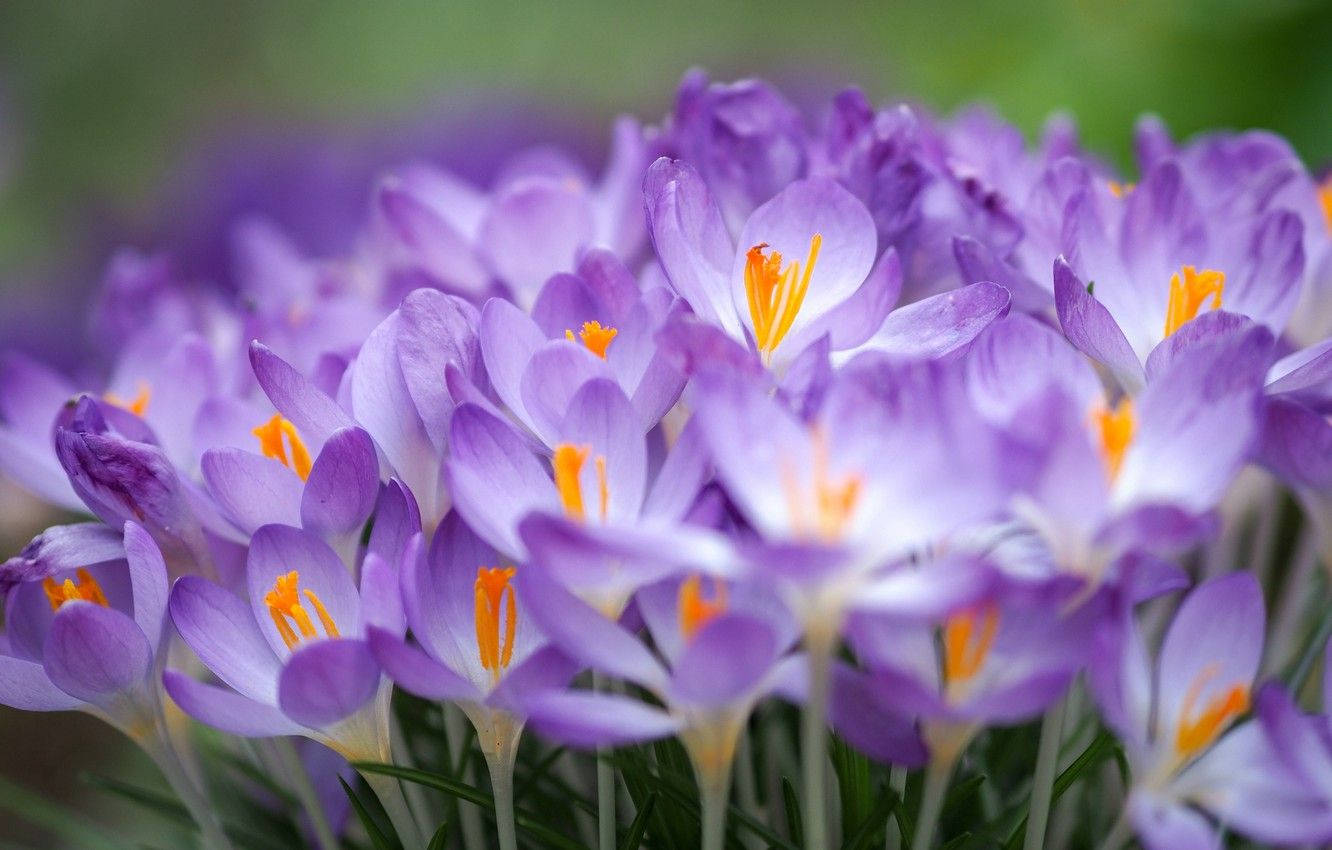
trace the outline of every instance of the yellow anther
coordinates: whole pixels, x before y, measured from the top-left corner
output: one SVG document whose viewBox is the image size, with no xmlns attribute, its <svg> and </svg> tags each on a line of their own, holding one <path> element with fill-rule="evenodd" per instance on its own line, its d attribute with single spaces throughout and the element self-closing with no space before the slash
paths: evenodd
<svg viewBox="0 0 1332 850">
<path fill-rule="evenodd" d="M 761 243 L 748 249 L 744 280 L 756 346 L 766 362 L 788 332 L 802 305 L 821 246 L 821 234 L 814 234 L 802 272 L 800 261 L 795 261 L 782 269 L 782 255 L 776 250 L 765 256 L 764 249 L 768 247 L 767 243 Z"/>
<path fill-rule="evenodd" d="M 580 478 L 582 468 L 590 453 L 590 447 L 561 444 L 555 447 L 552 459 L 552 468 L 555 482 L 565 513 L 569 518 L 582 521 L 587 517 Z M 604 455 L 597 455 L 594 460 L 598 487 L 598 516 L 604 522 L 607 518 L 610 497 L 606 461 Z"/>
<path fill-rule="evenodd" d="M 1209 309 L 1215 310 L 1221 306 L 1225 277 L 1224 272 L 1208 269 L 1198 272 L 1194 266 L 1182 266 L 1181 273 L 1172 275 L 1169 286 L 1169 296 L 1163 336 L 1169 337 L 1185 324 L 1196 317 L 1206 301 L 1210 300 Z"/>
<path fill-rule="evenodd" d="M 497 679 L 502 671 L 507 669 L 512 659 L 517 620 L 516 601 L 511 581 L 516 572 L 514 568 L 490 568 L 482 567 L 478 569 L 474 587 L 475 605 L 475 625 L 479 659 L 483 668 L 491 672 L 493 678 Z M 504 608 L 504 632 L 502 641 L 500 633 L 501 608 Z"/>
<path fill-rule="evenodd" d="M 1100 439 L 1100 446 L 1110 480 L 1115 481 L 1136 430 L 1136 419 L 1131 399 L 1124 397 L 1113 410 L 1107 407 L 1101 407 L 1093 411 L 1093 421 Z"/>
<path fill-rule="evenodd" d="M 103 607 L 109 607 L 109 603 L 98 583 L 86 569 L 80 567 L 76 572 L 77 582 L 67 577 L 62 583 L 58 583 L 51 577 L 44 578 L 42 585 L 52 610 L 56 611 L 67 602 L 76 600 L 92 602 Z"/>
<path fill-rule="evenodd" d="M 294 425 L 279 414 L 275 414 L 271 419 L 252 430 L 252 434 L 259 439 L 261 453 L 266 457 L 274 459 L 291 469 L 304 481 L 308 479 L 312 464 L 310 455 Z M 288 454 L 288 444 L 291 450 Z"/>
<path fill-rule="evenodd" d="M 1131 182 L 1120 182 L 1112 180 L 1106 182 L 1108 189 L 1114 197 L 1122 199 L 1134 190 L 1136 184 Z"/>
<path fill-rule="evenodd" d="M 969 681 L 981 670 L 993 646 L 998 631 L 999 615 L 996 606 L 988 605 L 978 612 L 968 611 L 954 615 L 945 622 L 943 639 L 944 645 L 944 678 L 946 685 Z"/>
<path fill-rule="evenodd" d="M 702 577 L 694 573 L 682 582 L 678 594 L 678 603 L 680 630 L 686 640 L 691 640 L 700 628 L 726 611 L 728 603 L 727 587 L 721 582 L 714 579 L 712 597 L 708 599 L 703 597 Z"/>
<path fill-rule="evenodd" d="M 140 417 L 144 416 L 151 399 L 151 386 L 145 381 L 139 381 L 136 386 L 137 390 L 135 397 L 128 402 L 113 392 L 109 391 L 103 394 L 103 400 L 109 403 L 129 411 Z"/>
<path fill-rule="evenodd" d="M 318 633 L 311 618 L 300 600 L 299 573 L 294 570 L 286 574 L 277 576 L 272 589 L 265 594 L 264 602 L 281 637 L 289 648 L 294 648 L 300 641 L 317 637 Z M 326 637 L 335 638 L 340 636 L 335 622 L 315 592 L 305 588 L 304 595 L 314 608 Z"/>
<path fill-rule="evenodd" d="M 862 483 L 861 478 L 854 474 L 835 479 L 831 474 L 827 443 L 822 431 L 816 428 L 811 431 L 811 480 L 812 500 L 808 499 L 798 477 L 789 465 L 784 469 L 783 488 L 792 522 L 800 534 L 828 541 L 837 541 L 845 532 L 859 499 Z"/>
<path fill-rule="evenodd" d="M 619 331 L 615 328 L 608 326 L 603 327 L 598 321 L 592 320 L 583 323 L 577 337 L 587 349 L 601 359 L 606 359 L 608 347 Z M 565 330 L 566 339 L 572 342 L 576 341 L 572 330 Z"/>
<path fill-rule="evenodd" d="M 1250 706 L 1249 688 L 1244 684 L 1236 684 L 1212 699 L 1195 714 L 1197 700 L 1203 689 L 1217 674 L 1217 665 L 1213 664 L 1204 669 L 1191 685 L 1180 710 L 1177 726 L 1175 745 L 1176 752 L 1182 758 L 1189 758 L 1212 743 L 1230 721 L 1247 711 Z"/>
</svg>

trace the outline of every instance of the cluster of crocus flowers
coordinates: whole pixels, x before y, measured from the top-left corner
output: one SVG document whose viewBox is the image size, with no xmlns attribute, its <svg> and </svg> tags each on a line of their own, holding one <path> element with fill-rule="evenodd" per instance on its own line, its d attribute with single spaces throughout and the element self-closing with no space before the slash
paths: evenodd
<svg viewBox="0 0 1332 850">
<path fill-rule="evenodd" d="M 70 379 L 15 352 L 0 357 L 0 470 L 38 497 L 85 520 L 49 528 L 1 567 L 0 702 L 26 710 L 82 709 L 109 721 L 152 754 L 214 848 L 230 842 L 208 798 L 241 790 L 206 785 L 181 713 L 216 730 L 234 759 L 259 759 L 289 751 L 241 741 L 305 738 L 360 769 L 405 846 L 517 847 L 521 838 L 672 847 L 681 828 L 716 850 L 741 826 L 773 845 L 820 848 L 878 841 L 925 850 L 966 830 L 1029 847 L 1214 847 L 1223 832 L 1270 845 L 1332 841 L 1332 757 L 1324 705 L 1303 703 L 1332 621 L 1325 611 L 1332 523 L 1332 195 L 1281 140 L 1264 133 L 1210 134 L 1179 146 L 1151 119 L 1138 127 L 1136 173 L 1122 175 L 1079 148 L 1069 122 L 1054 122 L 1036 149 L 989 112 L 942 119 L 901 104 L 878 109 L 852 90 L 808 116 L 761 81 L 720 85 L 688 74 L 673 113 L 655 127 L 622 118 L 600 179 L 548 147 L 515 157 L 484 189 L 434 164 L 396 167 L 374 187 L 360 237 L 338 254 L 305 257 L 268 222 L 238 223 L 239 278 L 219 274 L 215 291 L 175 283 L 162 263 L 117 261 L 98 313 L 115 316 L 103 381 Z M 625 814 L 615 770 L 643 744 L 675 738 L 697 782 L 696 828 Z M 473 747 L 489 769 L 494 830 L 468 805 L 452 819 L 397 781 L 432 773 L 474 782 Z M 522 793 L 558 769 L 562 790 L 596 800 L 597 827 L 526 810 Z M 395 688 L 442 709 L 442 747 L 402 733 Z M 311 777 L 282 770 L 322 850 L 340 840 Z M 853 747 L 890 814 L 853 823 L 845 769 Z M 949 785 L 979 778 L 978 822 L 960 825 Z M 1021 775 L 986 768 L 998 734 L 1026 759 Z M 1124 753 L 1122 772 L 1083 770 L 1109 738 Z M 562 748 L 596 751 L 593 782 Z M 657 747 L 647 769 L 668 770 L 670 749 Z M 1075 811 L 1071 782 L 1096 814 Z M 840 782 L 829 781 L 830 734 Z"/>
</svg>

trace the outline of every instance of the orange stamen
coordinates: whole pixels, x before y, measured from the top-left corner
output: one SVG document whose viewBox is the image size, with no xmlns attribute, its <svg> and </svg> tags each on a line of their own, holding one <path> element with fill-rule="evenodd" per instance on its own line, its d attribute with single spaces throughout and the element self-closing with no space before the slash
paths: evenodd
<svg viewBox="0 0 1332 850">
<path fill-rule="evenodd" d="M 318 637 L 318 633 L 310 616 L 300 601 L 299 572 L 294 570 L 286 574 L 277 576 L 272 589 L 265 594 L 264 602 L 281 637 L 289 648 L 293 648 L 302 640 Z M 314 608 L 327 638 L 337 638 L 339 634 L 336 624 L 314 591 L 306 589 L 302 592 Z"/>
<path fill-rule="evenodd" d="M 1120 182 L 1112 180 L 1106 182 L 1109 190 L 1114 197 L 1121 199 L 1134 190 L 1136 184 L 1131 182 Z"/>
<path fill-rule="evenodd" d="M 590 447 L 561 444 L 555 448 L 552 460 L 552 468 L 557 489 L 566 514 L 571 519 L 582 520 L 586 518 L 586 514 L 580 478 L 582 468 L 590 453 Z M 597 455 L 594 459 L 598 489 L 598 516 L 603 523 L 607 519 L 610 496 L 605 455 Z"/>
<path fill-rule="evenodd" d="M 745 289 L 757 348 L 766 362 L 788 332 L 802 305 L 821 246 L 822 234 L 813 234 L 803 270 L 799 261 L 793 262 L 783 269 L 781 252 L 773 251 L 765 257 L 766 242 L 755 245 L 748 250 L 744 276 Z"/>
<path fill-rule="evenodd" d="M 1319 186 L 1317 191 L 1318 197 L 1328 231 L 1332 234 L 1332 175 L 1329 175 Z"/>
<path fill-rule="evenodd" d="M 1201 691 L 1216 674 L 1216 665 L 1210 665 L 1199 674 L 1191 685 L 1180 710 L 1175 743 L 1176 752 L 1187 759 L 1211 744 L 1229 722 L 1249 709 L 1250 705 L 1249 688 L 1243 684 L 1236 684 L 1212 699 L 1195 716 L 1195 707 Z"/>
<path fill-rule="evenodd" d="M 479 659 L 483 668 L 491 672 L 493 678 L 497 680 L 501 672 L 508 667 L 512 659 L 517 618 L 516 601 L 511 581 L 516 572 L 515 568 L 492 568 L 480 567 L 475 584 L 475 624 Z M 500 614 L 504 606 L 504 633 L 502 641 L 500 634 Z"/>
<path fill-rule="evenodd" d="M 270 420 L 252 430 L 252 434 L 259 439 L 261 453 L 266 457 L 274 459 L 291 469 L 304 481 L 308 479 L 311 470 L 312 462 L 308 451 L 294 425 L 279 414 L 275 414 Z M 286 445 L 290 444 L 290 456 Z"/>
<path fill-rule="evenodd" d="M 980 611 L 980 629 L 977 635 L 977 612 L 962 612 L 947 619 L 944 628 L 944 679 L 947 684 L 969 681 L 980 671 L 993 646 L 997 633 L 999 618 L 997 607 L 990 605 Z"/>
<path fill-rule="evenodd" d="M 596 320 L 583 323 L 578 338 L 586 348 L 601 359 L 606 359 L 608 347 L 619 331 L 615 328 L 608 326 L 604 327 Z M 576 340 L 572 330 L 565 330 L 566 338 L 572 342 Z"/>
<path fill-rule="evenodd" d="M 1169 286 L 1169 296 L 1163 336 L 1168 337 L 1195 317 L 1210 297 L 1210 310 L 1220 309 L 1225 278 L 1224 272 L 1208 269 L 1198 272 L 1194 266 L 1182 266 L 1181 273 L 1172 275 Z"/>
<path fill-rule="evenodd" d="M 103 394 L 103 399 L 109 403 L 129 411 L 140 417 L 144 417 L 151 398 L 151 386 L 145 381 L 138 381 L 136 396 L 131 400 L 127 401 L 116 394 L 109 391 Z"/>
<path fill-rule="evenodd" d="M 48 577 L 43 580 L 42 586 L 52 610 L 56 611 L 67 602 L 78 600 L 85 601 L 105 607 L 109 607 L 109 603 L 98 583 L 86 569 L 80 567 L 76 572 L 77 582 L 68 578 L 58 585 L 53 578 Z"/>
<path fill-rule="evenodd" d="M 1114 481 L 1118 474 L 1136 429 L 1136 420 L 1131 399 L 1125 396 L 1112 411 L 1109 407 L 1101 407 L 1093 411 L 1093 421 L 1099 434 L 1102 453 L 1110 480 Z"/>
<path fill-rule="evenodd" d="M 785 471 L 783 486 L 793 524 L 804 535 L 817 537 L 826 541 L 836 541 L 843 536 L 859 498 L 862 482 L 858 475 L 849 475 L 835 481 L 830 472 L 829 454 L 826 439 L 820 429 L 814 428 L 811 432 L 812 460 L 811 464 L 812 504 L 808 506 L 796 474 L 788 467 Z M 812 522 L 807 518 L 811 512 L 813 516 Z"/>
<path fill-rule="evenodd" d="M 728 604 L 727 587 L 722 583 L 714 578 L 712 599 L 704 599 L 702 591 L 702 576 L 693 573 L 681 583 L 678 595 L 680 630 L 686 641 L 691 640 L 700 628 L 724 612 Z"/>
</svg>

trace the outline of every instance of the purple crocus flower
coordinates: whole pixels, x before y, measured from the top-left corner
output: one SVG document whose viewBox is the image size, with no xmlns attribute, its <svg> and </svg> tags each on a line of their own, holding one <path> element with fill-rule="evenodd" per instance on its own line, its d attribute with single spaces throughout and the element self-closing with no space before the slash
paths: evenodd
<svg viewBox="0 0 1332 850">
<path fill-rule="evenodd" d="M 406 167 L 383 182 L 377 193 L 377 213 L 368 262 L 384 269 L 384 275 L 409 275 L 420 285 L 430 285 L 473 296 L 485 295 L 492 281 L 500 283 L 519 305 L 530 306 L 543 283 L 554 272 L 572 271 L 584 249 L 604 247 L 629 262 L 637 257 L 644 235 L 635 192 L 647 161 L 647 144 L 641 128 L 632 119 L 622 118 L 615 126 L 611 156 L 600 182 L 594 185 L 578 165 L 558 152 L 542 148 L 514 158 L 501 172 L 491 192 L 483 192 L 456 176 L 422 165 Z"/>
<path fill-rule="evenodd" d="M 1257 720 L 1240 720 L 1248 712 L 1263 645 L 1264 615 L 1261 590 L 1251 574 L 1237 573 L 1202 584 L 1184 600 L 1166 634 L 1155 667 L 1151 663 L 1138 631 L 1127 618 L 1120 629 L 1106 629 L 1094 654 L 1090 681 L 1104 718 L 1123 741 L 1133 776 L 1125 811 L 1127 822 L 1149 850 L 1216 847 L 1216 829 L 1206 815 L 1257 841 L 1283 844 L 1325 841 L 1332 827 L 1327 802 L 1293 770 Z"/>
<path fill-rule="evenodd" d="M 53 505 L 73 510 L 83 510 L 83 504 L 70 486 L 69 481 L 52 449 L 52 437 L 56 418 L 63 404 L 76 394 L 73 385 L 53 370 L 24 355 L 11 352 L 0 358 L 0 468 L 9 477 L 34 495 Z"/>
<path fill-rule="evenodd" d="M 697 574 L 646 587 L 637 596 L 638 607 L 662 659 L 658 659 L 626 628 L 568 592 L 534 564 L 518 598 L 557 647 L 597 671 L 638 685 L 653 695 L 664 707 L 656 708 L 627 696 L 580 690 L 552 691 L 534 697 L 528 705 L 531 724 L 547 737 L 585 748 L 624 744 L 677 735 L 692 761 L 703 800 L 703 848 L 720 848 L 736 746 L 755 704 L 772 693 L 800 700 L 806 690 L 804 658 L 789 653 L 798 635 L 793 619 L 775 595 L 757 586 L 707 582 Z"/>
<path fill-rule="evenodd" d="M 868 211 L 852 194 L 830 178 L 816 177 L 792 182 L 751 214 L 733 240 L 704 181 L 689 163 L 662 158 L 651 166 L 643 184 L 649 223 L 658 258 L 673 288 L 703 321 L 714 327 L 782 375 L 800 352 L 825 335 L 832 352 L 874 348 L 898 355 L 939 356 L 967 343 L 987 322 L 1007 311 L 1008 295 L 1002 288 L 986 282 L 890 313 L 901 289 L 901 266 L 892 248 L 877 257 L 875 225 Z"/>
<path fill-rule="evenodd" d="M 490 382 L 501 401 L 519 422 L 552 449 L 558 440 L 555 433 L 568 401 L 558 396 L 574 391 L 591 378 L 612 378 L 631 401 L 643 432 L 655 426 L 678 399 L 684 380 L 655 341 L 658 330 L 677 309 L 675 296 L 663 286 L 643 291 L 625 267 L 608 251 L 589 251 L 579 264 L 577 274 L 555 274 L 540 291 L 530 317 L 509 301 L 490 299 L 481 310 L 480 345 Z"/>
<path fill-rule="evenodd" d="M 4 646 L 0 658 L 0 703 L 24 710 L 41 711 L 80 710 L 96 716 L 123 732 L 153 758 L 198 823 L 210 849 L 229 846 L 203 794 L 200 777 L 181 759 L 169 729 L 160 677 L 171 635 L 166 626 L 168 568 L 151 535 L 141 526 L 127 521 L 123 527 L 123 545 L 113 552 L 104 540 L 86 534 L 64 535 L 65 560 L 88 564 L 75 568 L 63 564 L 39 580 L 23 581 L 13 588 L 6 601 Z"/>
</svg>

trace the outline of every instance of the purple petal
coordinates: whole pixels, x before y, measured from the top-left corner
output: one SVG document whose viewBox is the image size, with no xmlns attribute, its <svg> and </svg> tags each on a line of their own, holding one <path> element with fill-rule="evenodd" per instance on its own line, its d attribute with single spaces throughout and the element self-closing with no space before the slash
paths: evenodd
<svg viewBox="0 0 1332 850">
<path fill-rule="evenodd" d="M 277 460 L 235 448 L 219 448 L 206 451 L 201 460 L 201 471 L 209 492 L 222 512 L 247 535 L 264 525 L 274 523 L 297 526 L 301 524 L 302 482 L 296 474 Z"/>
<path fill-rule="evenodd" d="M 833 693 L 829 711 L 829 721 L 838 734 L 862 752 L 877 760 L 902 765 L 913 766 L 923 764 L 927 757 L 927 752 L 913 721 L 908 717 L 890 709 L 882 704 L 868 676 L 839 662 L 834 669 Z"/>
<path fill-rule="evenodd" d="M 643 502 L 647 462 L 646 445 L 633 408 L 616 383 L 605 379 L 594 379 L 583 384 L 572 397 L 557 432 L 560 442 L 589 448 L 589 460 L 583 464 L 580 477 L 582 492 L 590 495 L 598 492 L 600 485 L 598 460 L 604 458 L 605 486 L 608 497 L 603 519 L 609 522 L 630 522 L 637 519 Z M 595 500 L 588 499 L 589 514 L 594 510 Z"/>
<path fill-rule="evenodd" d="M 139 625 L 119 611 L 93 603 L 76 601 L 64 603 L 53 619 L 43 652 L 43 664 L 50 681 L 62 690 L 81 700 L 98 703 L 143 684 L 153 663 L 153 650 Z"/>
<path fill-rule="evenodd" d="M 1219 850 L 1220 842 L 1217 832 L 1202 815 L 1192 809 L 1169 800 L 1140 792 L 1134 792 L 1127 805 L 1135 832 L 1147 850 Z"/>
<path fill-rule="evenodd" d="M 278 657 L 286 657 L 290 652 L 263 598 L 274 588 L 276 579 L 293 571 L 298 573 L 298 584 L 302 605 L 306 607 L 319 635 L 323 637 L 322 628 L 307 594 L 315 594 L 336 626 L 341 638 L 358 638 L 363 630 L 359 596 L 346 567 L 338 556 L 323 540 L 308 532 L 287 526 L 269 525 L 259 529 L 253 536 L 246 566 L 246 585 L 255 621 Z"/>
<path fill-rule="evenodd" d="M 1222 697 L 1233 687 L 1249 688 L 1257 672 L 1262 653 L 1265 619 L 1262 593 L 1252 573 L 1240 572 L 1205 583 L 1192 592 L 1181 605 L 1163 641 L 1159 669 L 1158 723 L 1159 737 L 1173 741 L 1178 724 L 1189 719 L 1185 710 L 1195 711 Z"/>
<path fill-rule="evenodd" d="M 251 607 L 234 594 L 199 576 L 184 576 L 175 582 L 168 602 L 173 624 L 186 643 L 210 671 L 241 694 L 265 704 L 275 704 L 280 663 L 256 622 Z"/>
<path fill-rule="evenodd" d="M 968 345 L 990 324 L 1007 313 L 1010 299 L 1008 291 L 997 284 L 982 282 L 933 296 L 893 311 L 874 335 L 864 343 L 863 348 L 885 352 L 895 356 L 911 358 L 941 358 Z"/>
<path fill-rule="evenodd" d="M 895 248 L 889 248 L 880 257 L 868 276 L 856 291 L 840 304 L 828 311 L 802 335 L 804 339 L 817 338 L 826 332 L 829 336 L 831 348 L 839 351 L 857 347 L 865 343 L 879 331 L 901 294 L 903 271 Z"/>
<path fill-rule="evenodd" d="M 1061 258 L 1055 261 L 1054 270 L 1055 301 L 1060 324 L 1066 336 L 1077 348 L 1113 371 L 1119 381 L 1131 391 L 1141 387 L 1144 381 L 1142 365 L 1124 333 L 1106 308 L 1090 294 L 1065 261 Z"/>
<path fill-rule="evenodd" d="M 527 701 L 530 725 L 544 736 L 567 745 L 583 748 L 614 746 L 669 737 L 679 731 L 680 723 L 664 712 L 627 697 L 583 692 L 550 692 Z"/>
<path fill-rule="evenodd" d="M 317 452 L 327 438 L 338 428 L 355 427 L 355 422 L 335 401 L 317 387 L 305 376 L 258 341 L 250 345 L 250 360 L 258 382 L 276 409 L 296 427 L 310 452 Z"/>
<path fill-rule="evenodd" d="M 1332 339 L 1328 339 L 1295 352 L 1277 361 L 1268 372 L 1265 391 L 1270 395 L 1281 394 L 1299 394 L 1303 391 L 1319 390 L 1312 395 L 1325 399 L 1328 394 L 1328 387 L 1332 382 Z"/>
<path fill-rule="evenodd" d="M 379 465 L 374 443 L 364 430 L 356 429 L 339 429 L 331 435 L 313 464 L 301 498 L 300 509 L 301 524 L 307 529 L 327 538 L 359 533 L 374 508 L 379 490 Z"/>
<path fill-rule="evenodd" d="M 1029 402 L 1052 386 L 1064 387 L 1080 412 L 1087 410 L 1103 395 L 1100 380 L 1086 359 L 1057 331 L 1023 314 L 1011 314 L 992 324 L 981 333 L 970 350 L 967 365 L 968 387 L 975 402 L 981 411 L 1002 422 L 1008 421 Z"/>
<path fill-rule="evenodd" d="M 528 424 L 547 445 L 553 445 L 560 441 L 559 432 L 560 423 L 571 411 L 573 397 L 583 385 L 594 379 L 612 380 L 613 376 L 606 362 L 579 344 L 560 339 L 547 343 L 534 352 L 520 383 L 522 402 L 529 418 Z M 635 414 L 631 421 L 638 421 Z"/>
<path fill-rule="evenodd" d="M 451 701 L 479 702 L 483 697 L 475 686 L 466 679 L 420 650 L 410 645 L 402 638 L 373 626 L 368 631 L 368 642 L 375 658 L 388 676 L 402 688 L 422 698 Z"/>
<path fill-rule="evenodd" d="M 743 699 L 756 699 L 756 689 L 776 662 L 779 648 L 774 630 L 762 620 L 743 615 L 722 615 L 701 627 L 693 636 L 675 665 L 670 684 L 670 700 L 706 709 L 719 708 Z"/>
<path fill-rule="evenodd" d="M 374 513 L 375 519 L 366 551 L 375 553 L 389 563 L 398 563 L 410 538 L 422 531 L 421 518 L 412 494 L 397 478 L 391 480 L 381 489 Z"/>
<path fill-rule="evenodd" d="M 361 605 L 362 615 L 367 625 L 373 625 L 393 634 L 405 634 L 406 624 L 398 566 L 390 563 L 375 553 L 368 552 L 361 566 Z"/>
<path fill-rule="evenodd" d="M 732 298 L 729 279 L 736 252 L 720 211 L 702 179 L 692 165 L 662 157 L 652 164 L 644 179 L 644 193 L 650 229 L 658 258 L 675 291 L 690 305 L 696 315 L 710 323 L 722 327 L 732 338 L 743 338 L 736 306 Z M 809 233 L 798 255 L 803 257 L 808 248 Z"/>
<path fill-rule="evenodd" d="M 497 275 L 513 289 L 520 303 L 530 304 L 542 284 L 554 272 L 571 270 L 579 250 L 593 242 L 595 224 L 587 197 L 582 191 L 568 187 L 563 181 L 535 180 L 522 182 L 505 191 L 494 202 L 478 233 L 478 246 L 484 251 Z"/>
<path fill-rule="evenodd" d="M 380 670 L 366 642 L 361 640 L 335 639 L 323 640 L 298 648 L 283 667 L 278 684 L 278 703 L 283 712 L 298 723 L 315 728 L 329 726 L 349 716 L 375 696 L 380 684 Z"/>
<path fill-rule="evenodd" d="M 532 309 L 531 317 L 548 340 L 563 337 L 566 331 L 571 330 L 576 333 L 585 321 L 596 320 L 605 325 L 615 325 L 609 310 L 579 276 L 563 273 L 552 276 L 542 288 Z"/>
<path fill-rule="evenodd" d="M 524 551 L 517 533 L 517 524 L 522 517 L 535 510 L 559 511 L 559 504 L 553 482 L 545 468 L 508 424 L 475 405 L 465 404 L 456 410 L 451 427 L 451 455 L 447 462 L 450 487 L 457 510 L 475 531 L 502 552 L 520 556 Z"/>
<path fill-rule="evenodd" d="M 158 547 L 146 530 L 132 522 L 126 522 L 123 535 L 125 552 L 133 595 L 134 619 L 151 644 L 156 647 L 160 641 L 166 616 L 169 589 L 166 564 Z"/>
<path fill-rule="evenodd" d="M 0 653 L 0 704 L 26 711 L 60 711 L 78 708 L 82 702 L 54 685 L 40 663 Z"/>
<path fill-rule="evenodd" d="M 530 317 L 510 302 L 500 299 L 489 299 L 481 310 L 479 337 L 485 368 L 495 392 L 513 414 L 526 423 L 528 419 L 522 396 L 522 378 L 534 353 L 548 341 Z"/>
<path fill-rule="evenodd" d="M 473 305 L 459 298 L 431 289 L 422 289 L 410 293 L 403 301 L 399 311 L 397 350 L 402 376 L 436 450 L 442 452 L 447 442 L 447 423 L 456 401 L 440 378 L 448 365 L 455 365 L 475 385 L 484 387 L 486 381 L 477 329 L 481 316 Z"/>
<path fill-rule="evenodd" d="M 1272 399 L 1264 405 L 1262 429 L 1256 452 L 1257 460 L 1290 485 L 1319 492 L 1332 491 L 1332 427 L 1324 417 L 1298 404 L 1280 399 Z"/>
<path fill-rule="evenodd" d="M 691 418 L 671 448 L 654 480 L 643 507 L 643 517 L 652 520 L 676 521 L 683 518 L 696 499 L 703 486 L 711 476 L 711 460 L 699 426 Z"/>
<path fill-rule="evenodd" d="M 0 599 L 15 585 L 24 582 L 36 581 L 62 571 L 73 570 L 81 566 L 119 559 L 125 554 L 122 539 L 115 529 L 101 522 L 90 522 L 50 527 L 35 537 L 15 556 L 0 564 Z"/>
<path fill-rule="evenodd" d="M 168 670 L 163 674 L 163 685 L 174 702 L 188 715 L 205 724 L 229 733 L 243 737 L 272 737 L 303 734 L 308 730 L 290 719 L 274 705 L 254 700 L 226 689 L 202 683 L 176 671 Z"/>
</svg>

